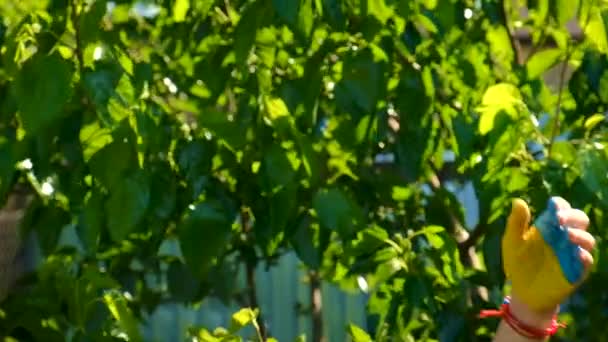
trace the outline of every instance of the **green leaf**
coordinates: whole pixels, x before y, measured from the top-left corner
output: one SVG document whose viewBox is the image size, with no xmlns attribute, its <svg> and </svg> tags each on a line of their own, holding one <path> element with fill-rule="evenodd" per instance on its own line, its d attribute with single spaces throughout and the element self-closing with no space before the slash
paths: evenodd
<svg viewBox="0 0 608 342">
<path fill-rule="evenodd" d="M 348 325 L 348 332 L 353 342 L 371 342 L 373 341 L 371 337 L 364 330 L 357 326 L 351 323 L 349 324 Z"/>
<path fill-rule="evenodd" d="M 375 225 L 370 227 L 369 227 L 362 230 L 357 233 L 356 238 L 350 241 L 351 246 L 349 248 L 347 253 L 350 255 L 357 256 L 368 255 L 370 252 L 375 251 L 382 247 L 386 245 L 387 241 L 389 238 L 388 233 L 381 227 Z"/>
<path fill-rule="evenodd" d="M 132 144 L 127 140 L 114 139 L 114 141 L 101 149 L 90 158 L 89 163 L 91 174 L 105 186 L 110 189 L 114 188 L 115 184 L 119 183 L 124 176 L 131 170 L 138 168 L 137 154 Z"/>
<path fill-rule="evenodd" d="M 276 30 L 273 28 L 262 28 L 257 32 L 256 41 L 256 51 L 258 56 L 262 62 L 267 68 L 271 68 L 274 66 L 276 50 Z"/>
<path fill-rule="evenodd" d="M 503 26 L 493 26 L 487 30 L 486 37 L 490 47 L 490 52 L 494 61 L 505 70 L 511 70 L 511 64 L 514 60 L 515 54 L 511 45 L 511 41 L 507 29 Z"/>
<path fill-rule="evenodd" d="M 558 25 L 561 26 L 565 25 L 569 20 L 576 19 L 576 16 L 579 5 L 579 0 L 556 0 L 554 1 L 550 1 L 550 9 L 553 15 L 557 20 Z"/>
<path fill-rule="evenodd" d="M 288 134 L 294 131 L 294 124 L 293 119 L 290 114 L 289 109 L 283 99 L 276 97 L 268 96 L 264 96 L 264 108 L 265 106 L 264 118 L 265 122 L 276 130 L 279 134 L 284 135 Z"/>
<path fill-rule="evenodd" d="M 238 123 L 238 122 L 229 120 L 227 113 L 221 111 L 209 110 L 210 111 L 201 112 L 198 118 L 200 126 L 210 131 L 221 141 L 234 151 L 239 150 L 247 143 L 247 127 Z"/>
<path fill-rule="evenodd" d="M 604 121 L 606 117 L 604 114 L 598 114 L 600 113 L 592 115 L 585 120 L 584 125 L 585 129 L 589 131 L 593 130 L 594 128 L 595 127 L 603 121 Z"/>
<path fill-rule="evenodd" d="M 304 38 L 308 39 L 312 32 L 314 24 L 314 17 L 312 0 L 299 0 L 299 7 L 297 21 L 297 30 Z"/>
<path fill-rule="evenodd" d="M 558 63 L 562 57 L 562 53 L 561 49 L 557 48 L 552 48 L 535 53 L 528 61 L 526 65 L 527 74 L 529 78 L 533 79 L 541 76 L 549 69 Z"/>
<path fill-rule="evenodd" d="M 25 224 L 22 223 L 23 226 L 36 232 L 40 246 L 44 255 L 50 255 L 56 250 L 60 235 L 65 226 L 69 224 L 72 218 L 66 210 L 57 206 L 56 201 L 47 206 L 43 206 L 38 203 L 31 206 L 28 214 L 28 218 L 24 219 Z"/>
<path fill-rule="evenodd" d="M 106 213 L 108 229 L 111 237 L 114 241 L 120 241 L 128 237 L 129 234 L 133 232 L 144 216 L 148 207 L 150 199 L 150 192 L 149 185 L 143 175 L 137 174 L 122 179 L 118 186 L 113 188 L 106 204 Z"/>
<path fill-rule="evenodd" d="M 445 231 L 445 228 L 440 226 L 432 225 L 430 226 L 428 226 L 422 229 L 421 233 L 428 234 L 436 234 L 441 233 Z"/>
<path fill-rule="evenodd" d="M 259 6 L 251 5 L 246 9 L 238 23 L 235 30 L 234 47 L 235 58 L 237 66 L 246 67 L 247 65 L 247 60 L 254 44 L 260 18 L 261 11 L 258 10 Z"/>
<path fill-rule="evenodd" d="M 438 29 L 434 22 L 427 16 L 423 14 L 419 14 L 415 16 L 415 21 L 420 25 L 426 30 L 431 33 L 434 34 L 438 33 Z"/>
<path fill-rule="evenodd" d="M 203 279 L 216 259 L 224 249 L 231 235 L 231 229 L 233 218 L 227 210 L 220 203 L 213 201 L 206 201 L 196 205 L 186 213 L 184 218 L 178 227 L 178 231 L 180 244 L 186 263 L 198 279 Z"/>
<path fill-rule="evenodd" d="M 128 75 L 122 71 L 120 66 L 113 64 L 99 68 L 94 71 L 85 73 L 83 77 L 84 87 L 95 106 L 99 118 L 104 125 L 112 127 L 125 118 L 132 114 L 131 106 L 135 100 L 135 90 Z"/>
<path fill-rule="evenodd" d="M 608 155 L 604 146 L 600 144 L 596 146 L 589 146 L 580 150 L 578 157 L 578 161 L 581 171 L 581 177 L 588 190 L 592 193 L 601 201 L 606 205 L 608 205 Z"/>
<path fill-rule="evenodd" d="M 367 0 L 368 2 L 367 6 L 368 10 L 368 14 L 374 16 L 381 24 L 386 24 L 387 20 L 392 17 L 394 13 L 393 9 L 386 4 L 384 0 Z"/>
<path fill-rule="evenodd" d="M 270 199 L 270 225 L 274 236 L 275 236 L 286 230 L 291 219 L 297 204 L 297 192 L 295 186 L 289 186 L 282 189 L 282 190 L 271 195 Z M 272 246 L 273 248 L 277 246 Z"/>
<path fill-rule="evenodd" d="M 518 106 L 523 103 L 521 95 L 519 91 L 514 85 L 506 83 L 499 83 L 488 88 L 484 94 L 481 105 L 477 108 L 481 115 L 479 123 L 479 132 L 484 135 L 493 130 L 495 118 L 499 112 L 503 112 L 512 117 L 516 117 L 518 113 Z"/>
<path fill-rule="evenodd" d="M 362 213 L 356 204 L 340 189 L 333 188 L 331 189 L 322 189 L 316 192 L 313 199 L 313 206 L 321 224 L 326 229 L 335 230 L 344 238 L 348 238 L 357 231 L 362 219 Z"/>
<path fill-rule="evenodd" d="M 200 290 L 200 281 L 183 262 L 177 261 L 173 261 L 169 266 L 167 273 L 167 281 L 170 293 L 172 298 L 178 301 L 182 301 L 187 303 L 196 299 Z"/>
<path fill-rule="evenodd" d="M 336 86 L 336 99 L 348 112 L 354 103 L 358 110 L 368 113 L 374 110 L 377 102 L 384 93 L 385 84 L 384 75 L 384 65 L 383 61 L 376 60 L 373 53 L 368 49 L 365 50 L 352 56 L 345 58 L 342 75 L 342 79 Z"/>
<path fill-rule="evenodd" d="M 216 145 L 211 141 L 200 139 L 196 139 L 191 141 L 180 141 L 177 147 L 176 152 L 177 160 L 180 170 L 189 182 L 194 188 L 194 199 L 201 193 L 204 180 L 208 175 L 212 166 L 212 159 L 216 152 Z"/>
<path fill-rule="evenodd" d="M 93 155 L 101 149 L 113 141 L 111 134 L 111 130 L 107 128 L 101 127 L 98 121 L 95 121 L 91 123 L 82 127 L 79 136 L 81 145 L 83 146 L 83 154 L 84 160 L 88 162 Z"/>
<path fill-rule="evenodd" d="M 150 172 L 151 176 L 151 193 L 149 210 L 153 220 L 162 219 L 157 223 L 161 225 L 165 222 L 163 220 L 168 219 L 173 214 L 176 207 L 178 192 L 177 180 L 169 165 L 162 164 L 154 172 Z"/>
<path fill-rule="evenodd" d="M 406 171 L 408 177 L 413 180 L 417 179 L 422 174 L 428 160 L 432 154 L 433 144 L 433 136 L 435 129 L 432 125 L 434 121 L 429 114 L 432 107 L 435 92 L 430 69 L 425 67 L 422 71 L 418 70 L 411 65 L 406 65 L 400 75 L 400 80 L 396 92 L 399 96 L 396 100 L 395 105 L 400 118 L 399 123 L 399 143 L 397 147 L 397 159 L 399 163 Z"/>
<path fill-rule="evenodd" d="M 313 186 L 320 181 L 320 161 L 319 154 L 314 148 L 314 144 L 313 140 L 310 136 L 302 135 L 298 135 L 296 141 L 298 150 L 299 150 L 301 161 L 307 176 L 310 183 L 309 185 Z"/>
<path fill-rule="evenodd" d="M 272 3 L 276 12 L 278 13 L 279 17 L 285 21 L 289 25 L 294 28 L 298 19 L 299 8 L 300 0 L 289 1 L 279 0 L 272 0 Z"/>
<path fill-rule="evenodd" d="M 242 308 L 231 316 L 231 322 L 230 331 L 234 333 L 237 332 L 246 326 L 254 322 L 257 316 L 257 312 L 249 308 Z"/>
<path fill-rule="evenodd" d="M 63 109 L 72 96 L 72 68 L 69 62 L 63 59 L 57 53 L 48 56 L 36 55 L 25 63 L 14 82 L 14 89 L 21 122 L 28 135 L 34 136 L 42 129 L 46 128 L 65 116 Z"/>
<path fill-rule="evenodd" d="M 494 123 L 495 127 L 494 131 L 490 135 L 491 141 L 489 145 L 491 146 L 491 154 L 488 159 L 488 171 L 484 177 L 487 180 L 492 178 L 495 172 L 499 172 L 505 169 L 506 163 L 510 157 L 519 153 L 525 150 L 524 142 L 527 137 L 525 127 L 516 125 L 514 121 L 502 110 L 497 116 Z"/>
<path fill-rule="evenodd" d="M 84 45 L 95 42 L 99 37 L 102 31 L 101 26 L 101 21 L 103 17 L 106 13 L 107 5 L 107 1 L 95 1 L 88 9 L 85 13 L 80 15 L 80 37 L 81 41 Z"/>
<path fill-rule="evenodd" d="M 572 166 L 577 160 L 577 154 L 578 152 L 575 146 L 569 141 L 557 141 L 552 145 L 551 152 L 551 157 L 565 167 Z"/>
<path fill-rule="evenodd" d="M 106 13 L 106 9 L 107 1 L 94 1 L 91 5 L 85 12 L 80 15 L 80 38 L 82 46 L 86 46 L 87 44 L 95 42 L 99 37 L 102 31 L 100 26 L 101 20 Z"/>
<path fill-rule="evenodd" d="M 332 26 L 332 27 L 338 31 L 343 30 L 346 20 L 343 10 L 342 11 L 341 1 L 337 0 L 322 0 L 323 2 L 324 15 Z"/>
<path fill-rule="evenodd" d="M 195 0 L 193 6 L 197 13 L 201 16 L 199 19 L 202 20 L 206 19 L 207 16 L 214 4 L 215 0 L 197 0 L 196 2 Z"/>
<path fill-rule="evenodd" d="M 104 210 L 104 198 L 97 190 L 93 190 L 87 199 L 76 230 L 79 237 L 87 251 L 96 252 L 97 246 L 102 230 L 106 223 L 106 216 Z"/>
<path fill-rule="evenodd" d="M 175 0 L 173 7 L 173 18 L 175 22 L 182 22 L 185 20 L 187 13 L 190 8 L 190 0 Z"/>
<path fill-rule="evenodd" d="M 297 225 L 297 227 L 291 239 L 291 244 L 299 258 L 308 267 L 313 270 L 317 270 L 321 265 L 324 249 L 321 245 L 320 229 L 319 225 L 311 222 L 309 217 L 305 216 Z"/>
<path fill-rule="evenodd" d="M 262 165 L 263 175 L 263 182 L 268 192 L 275 192 L 288 185 L 294 181 L 295 175 L 295 171 L 298 165 L 293 163 L 288 156 L 288 151 L 277 145 L 273 145 L 265 153 Z"/>
<path fill-rule="evenodd" d="M 547 16 L 550 10 L 551 5 L 550 4 L 551 0 L 536 0 L 528 4 L 530 10 L 532 10 L 536 13 L 534 20 L 535 24 L 537 25 L 546 24 Z"/>
<path fill-rule="evenodd" d="M 597 10 L 592 10 L 589 14 L 588 24 L 583 23 L 582 25 L 583 29 L 586 39 L 590 40 L 594 45 L 597 50 L 602 53 L 608 53 L 608 43 L 606 27 L 606 22 L 604 19 L 604 12 Z"/>
<path fill-rule="evenodd" d="M 256 210 L 254 213 L 256 217 L 254 228 L 256 239 L 266 255 L 271 255 L 275 254 L 278 247 L 280 247 L 285 235 L 284 233 L 288 228 L 296 213 L 295 211 L 297 203 L 297 193 L 295 185 L 291 184 L 276 190 L 266 196 L 266 204 Z"/>
<path fill-rule="evenodd" d="M 264 103 L 266 110 L 267 115 L 267 119 L 271 122 L 278 120 L 283 117 L 289 116 L 289 110 L 286 104 L 281 98 L 271 97 L 264 97 Z"/>
<path fill-rule="evenodd" d="M 120 328 L 126 333 L 130 341 L 138 342 L 143 340 L 140 330 L 138 321 L 129 307 L 126 298 L 117 292 L 113 291 L 111 292 L 107 292 L 103 295 L 103 299 L 107 307 Z"/>
</svg>

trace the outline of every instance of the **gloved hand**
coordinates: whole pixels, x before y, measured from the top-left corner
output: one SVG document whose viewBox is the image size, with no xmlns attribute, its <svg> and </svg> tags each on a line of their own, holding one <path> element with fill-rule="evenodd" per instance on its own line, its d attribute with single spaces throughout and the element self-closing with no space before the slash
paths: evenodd
<svg viewBox="0 0 608 342">
<path fill-rule="evenodd" d="M 553 310 L 576 289 L 586 277 L 589 267 L 594 262 L 590 252 L 596 240 L 585 230 L 588 225 L 588 217 L 581 211 L 573 208 L 561 197 L 554 197 L 550 199 L 547 207 L 532 224 L 530 211 L 525 201 L 519 199 L 513 200 L 512 209 L 502 241 L 503 266 L 507 279 L 511 281 L 513 296 L 534 312 L 545 312 Z"/>
</svg>

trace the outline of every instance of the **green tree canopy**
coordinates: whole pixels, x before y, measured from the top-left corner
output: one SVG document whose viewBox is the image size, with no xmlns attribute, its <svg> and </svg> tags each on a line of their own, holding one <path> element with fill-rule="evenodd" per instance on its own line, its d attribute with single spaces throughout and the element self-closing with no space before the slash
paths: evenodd
<svg viewBox="0 0 608 342">
<path fill-rule="evenodd" d="M 0 203 L 18 194 L 28 199 L 18 235 L 36 242 L 38 261 L 0 305 L 0 332 L 22 341 L 142 341 L 140 322 L 162 302 L 196 303 L 213 295 L 228 302 L 243 297 L 234 286 L 237 265 L 244 265 L 248 273 L 258 265 L 272 266 L 280 255 L 294 251 L 307 268 L 313 289 L 322 279 L 348 290 L 368 292 L 369 329 L 347 326 L 354 341 L 470 341 L 491 339 L 497 322 L 476 319 L 478 310 L 500 304 L 504 283 L 500 257 L 500 239 L 512 197 L 523 197 L 537 212 L 551 195 L 561 195 L 587 212 L 600 246 L 593 275 L 562 311 L 569 328 L 559 333 L 564 340 L 601 341 L 608 314 L 608 298 L 601 291 L 608 276 L 603 243 L 608 225 L 608 123 L 608 5 L 605 1 L 391 0 L 115 0 L 7 0 L 0 3 Z M 231 327 L 213 332 L 193 327 L 190 333 L 205 341 L 217 341 L 251 323 L 258 327 L 252 339 L 267 337 L 262 312 L 257 312 L 255 296 L 246 295 L 242 310 L 236 313 Z M 465 202 L 456 194 L 469 188 L 469 200 Z M 179 253 L 164 253 L 168 245 L 178 245 Z M 312 340 L 320 340 L 317 323 Z M 256 293 L 252 280 L 246 293 Z"/>
</svg>

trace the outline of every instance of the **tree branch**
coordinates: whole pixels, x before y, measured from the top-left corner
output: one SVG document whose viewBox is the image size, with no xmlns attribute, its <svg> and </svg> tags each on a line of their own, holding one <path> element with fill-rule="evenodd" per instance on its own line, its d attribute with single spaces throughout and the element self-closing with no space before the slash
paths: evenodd
<svg viewBox="0 0 608 342">
<path fill-rule="evenodd" d="M 266 341 L 267 337 L 267 331 L 262 316 L 261 309 L 257 300 L 257 287 L 255 279 L 255 267 L 258 262 L 244 255 L 243 258 L 243 262 L 245 263 L 246 271 L 247 293 L 249 306 L 253 309 L 258 309 L 259 311 L 256 324 L 261 341 Z M 241 211 L 241 221 L 244 233 L 248 233 L 251 232 L 250 220 L 249 213 L 243 208 Z"/>
<path fill-rule="evenodd" d="M 319 275 L 317 271 L 310 271 L 309 274 L 310 283 L 311 299 L 311 308 L 312 330 L 312 342 L 324 342 L 323 330 L 322 307 L 322 302 L 321 283 Z"/>
<path fill-rule="evenodd" d="M 559 131 L 560 123 L 561 104 L 562 100 L 563 88 L 565 84 L 566 73 L 569 59 L 570 57 L 570 48 L 568 44 L 566 56 L 561 67 L 559 79 L 558 90 L 558 97 L 555 110 L 555 116 L 552 129 L 548 148 L 548 152 L 547 159 L 550 159 L 553 145 L 556 137 Z"/>
<path fill-rule="evenodd" d="M 518 65 L 524 64 L 524 59 L 520 43 L 515 37 L 513 31 L 509 22 L 507 3 L 513 0 L 503 0 L 500 9 L 502 13 L 501 14 L 503 20 L 503 24 L 506 28 L 513 51 L 514 51 L 516 60 Z"/>
<path fill-rule="evenodd" d="M 461 261 L 464 265 L 469 266 L 475 269 L 481 269 L 481 263 L 477 255 L 473 243 L 469 247 L 467 242 L 471 236 L 460 221 L 456 215 L 448 205 L 444 209 L 449 216 L 452 227 L 452 232 L 458 244 L 459 252 Z M 434 171 L 430 181 L 433 190 L 439 190 L 443 188 L 442 182 Z M 487 301 L 489 297 L 487 289 L 481 286 L 475 289 L 477 296 Z M 482 232 L 477 233 L 481 234 Z"/>
<path fill-rule="evenodd" d="M 460 243 L 459 244 L 459 248 L 461 251 L 465 251 L 474 246 L 475 246 L 479 239 L 485 235 L 488 229 L 487 225 L 483 223 L 479 223 L 474 229 L 471 233 L 468 238 Z"/>
</svg>

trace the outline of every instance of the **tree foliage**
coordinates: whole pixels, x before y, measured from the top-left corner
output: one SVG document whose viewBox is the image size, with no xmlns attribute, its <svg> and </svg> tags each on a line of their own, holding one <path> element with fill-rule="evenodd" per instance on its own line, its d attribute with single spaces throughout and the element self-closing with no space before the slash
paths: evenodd
<svg viewBox="0 0 608 342">
<path fill-rule="evenodd" d="M 497 322 L 477 320 L 478 309 L 499 304 L 504 284 L 499 251 L 500 238 L 512 196 L 524 197 L 538 210 L 550 195 L 561 195 L 588 213 L 600 246 L 606 236 L 608 200 L 607 110 L 608 102 L 608 6 L 603 1 L 528 1 L 526 16 L 511 1 L 281 0 L 206 0 L 108 1 L 104 0 L 8 1 L 0 3 L 0 199 L 4 201 L 18 184 L 33 194 L 20 233 L 36 237 L 41 261 L 0 306 L 0 331 L 21 340 L 84 341 L 142 340 L 139 322 L 163 302 L 195 303 L 214 295 L 228 301 L 241 298 L 230 270 L 239 264 L 272 266 L 279 256 L 294 250 L 311 273 L 346 289 L 369 291 L 369 330 L 346 326 L 354 341 L 417 340 L 489 340 Z M 600 290 L 607 277 L 604 248 L 599 248 L 594 274 L 563 311 L 570 325 L 560 336 L 581 341 L 600 341 L 608 303 Z M 193 328 L 191 333 L 204 341 L 239 340 L 235 333 L 249 322 L 257 326 L 255 337 L 266 338 L 262 313 L 245 308 L 234 315 L 234 326 L 214 332 Z M 471 188 L 477 201 L 463 205 L 456 193 Z M 168 243 L 181 247 L 177 256 L 161 252 Z M 64 243 L 66 234 L 76 234 L 78 243 Z M 580 37 L 569 33 L 566 24 L 580 28 Z M 528 42 L 517 38 L 528 31 Z M 254 297 L 243 305 L 256 306 Z"/>
</svg>

